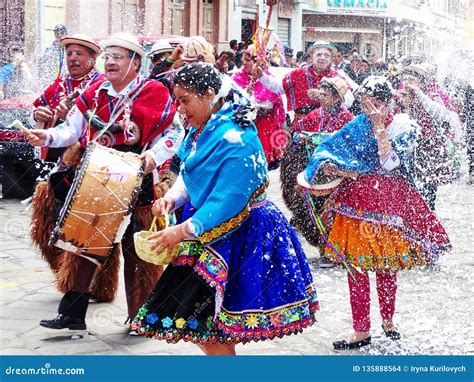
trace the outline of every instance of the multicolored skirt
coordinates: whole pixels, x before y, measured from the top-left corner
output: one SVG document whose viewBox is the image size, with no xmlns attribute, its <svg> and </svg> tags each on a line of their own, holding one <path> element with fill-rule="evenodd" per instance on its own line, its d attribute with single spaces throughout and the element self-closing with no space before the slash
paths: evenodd
<svg viewBox="0 0 474 382">
<path fill-rule="evenodd" d="M 210 245 L 204 246 L 197 240 L 182 242 L 180 253 L 165 271 L 154 290 L 136 316 L 131 326 L 138 334 L 165 340 L 172 343 L 182 339 L 196 343 L 243 343 L 280 337 L 301 331 L 315 322 L 315 312 L 320 308 L 309 267 L 301 245 L 285 217 L 271 202 L 266 201 L 257 207 L 252 207 L 249 217 L 237 230 Z"/>
<path fill-rule="evenodd" d="M 343 183 L 331 197 L 331 204 L 328 225 L 330 229 L 328 241 L 344 256 L 348 263 L 364 271 L 388 270 L 393 271 L 426 265 L 437 261 L 438 257 L 451 249 L 448 236 L 441 224 L 422 198 L 410 183 L 402 177 L 391 177 L 379 175 L 362 175 L 356 180 Z M 327 246 L 325 256 L 340 264 L 342 259 Z"/>
</svg>

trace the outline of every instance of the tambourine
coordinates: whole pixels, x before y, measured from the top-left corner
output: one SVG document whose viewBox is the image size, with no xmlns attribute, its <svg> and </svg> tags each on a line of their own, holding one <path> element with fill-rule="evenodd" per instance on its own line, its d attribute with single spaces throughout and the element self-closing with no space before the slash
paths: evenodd
<svg viewBox="0 0 474 382">
<path fill-rule="evenodd" d="M 342 177 L 331 175 L 321 174 L 323 173 L 317 174 L 312 184 L 311 184 L 306 181 L 304 172 L 302 172 L 297 175 L 297 183 L 301 186 L 308 190 L 312 194 L 319 196 L 323 196 L 330 195 L 340 184 L 344 178 Z"/>
</svg>

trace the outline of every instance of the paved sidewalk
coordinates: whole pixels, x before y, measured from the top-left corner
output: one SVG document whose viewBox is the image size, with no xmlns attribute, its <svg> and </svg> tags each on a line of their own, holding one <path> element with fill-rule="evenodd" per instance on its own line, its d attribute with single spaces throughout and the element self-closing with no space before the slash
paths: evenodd
<svg viewBox="0 0 474 382">
<path fill-rule="evenodd" d="M 2 354 L 58 354 L 62 355 L 77 354 L 201 354 L 200 350 L 194 345 L 181 342 L 172 346 L 162 341 L 129 336 L 124 321 L 126 317 L 126 306 L 122 278 L 117 297 L 113 303 L 101 304 L 92 303 L 87 314 L 88 331 L 56 331 L 43 328 L 37 324 L 41 319 L 54 317 L 60 297 L 55 288 L 52 274 L 47 266 L 29 243 L 28 235 L 29 215 L 18 201 L 0 199 L 0 256 L 2 263 L 0 271 L 0 308 L 1 326 L 0 345 Z M 442 259 L 438 268 L 400 273 L 395 321 L 398 325 L 403 337 L 399 344 L 381 337 L 380 319 L 374 284 L 372 279 L 372 312 L 373 344 L 361 354 L 460 354 L 473 353 L 474 329 L 472 323 L 473 309 L 472 299 L 474 262 L 472 233 L 473 229 L 474 191 L 472 187 L 458 185 L 443 187 L 440 191 L 438 212 L 454 244 L 454 253 Z M 339 269 L 320 270 L 314 267 L 313 272 L 321 305 L 317 323 L 302 334 L 282 339 L 237 346 L 238 354 L 338 354 L 332 350 L 332 341 L 351 332 L 351 319 L 346 277 L 345 273 Z M 269 199 L 273 201 L 289 215 L 282 202 L 278 179 L 278 171 L 272 171 Z M 307 254 L 311 261 L 318 255 L 316 250 L 303 241 Z"/>
</svg>

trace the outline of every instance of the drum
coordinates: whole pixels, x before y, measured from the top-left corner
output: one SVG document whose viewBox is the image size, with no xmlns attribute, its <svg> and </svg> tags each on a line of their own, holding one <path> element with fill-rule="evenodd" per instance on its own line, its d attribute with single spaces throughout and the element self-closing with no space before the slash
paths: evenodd
<svg viewBox="0 0 474 382">
<path fill-rule="evenodd" d="M 90 256 L 103 262 L 121 240 L 130 221 L 132 212 L 137 200 L 143 179 L 143 165 L 137 154 L 122 152 L 91 142 L 87 148 L 61 211 L 58 222 L 51 237 L 50 243 L 64 250 L 78 254 Z"/>
<path fill-rule="evenodd" d="M 297 183 L 301 186 L 308 189 L 313 195 L 320 196 L 330 195 L 344 179 L 338 176 L 328 175 L 319 172 L 316 176 L 311 185 L 304 179 L 304 173 L 299 173 L 297 177 Z M 301 131 L 300 133 L 304 141 L 308 162 L 316 147 L 319 145 L 332 135 L 331 133 Z"/>
</svg>

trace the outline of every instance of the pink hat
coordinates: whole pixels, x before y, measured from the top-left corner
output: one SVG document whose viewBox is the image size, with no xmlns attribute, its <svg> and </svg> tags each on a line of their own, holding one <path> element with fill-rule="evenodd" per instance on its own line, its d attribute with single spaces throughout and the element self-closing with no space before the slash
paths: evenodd
<svg viewBox="0 0 474 382">
<path fill-rule="evenodd" d="M 208 42 L 201 36 L 193 36 L 188 39 L 183 45 L 183 55 L 182 60 L 189 62 L 198 61 L 204 53 L 211 54 L 213 53 L 213 46 Z"/>
</svg>

